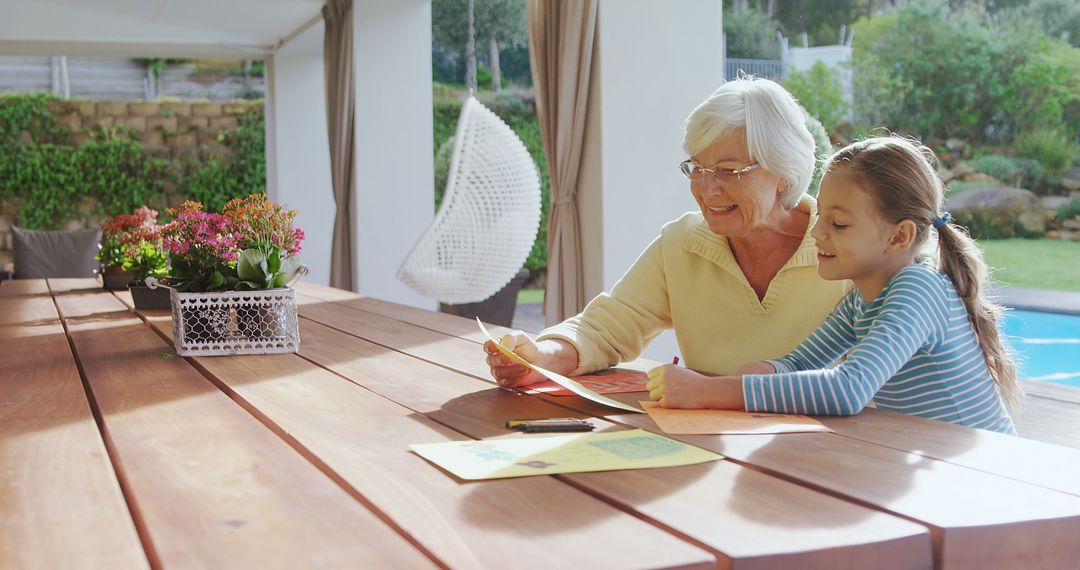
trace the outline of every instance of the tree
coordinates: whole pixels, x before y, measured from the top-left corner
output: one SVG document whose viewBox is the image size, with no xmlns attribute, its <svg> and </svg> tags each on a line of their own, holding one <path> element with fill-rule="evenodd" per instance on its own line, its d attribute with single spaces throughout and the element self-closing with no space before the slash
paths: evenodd
<svg viewBox="0 0 1080 570">
<path fill-rule="evenodd" d="M 841 26 L 850 27 L 857 19 L 870 13 L 871 6 L 864 0 L 787 0 L 778 4 L 775 17 L 784 33 L 791 39 L 806 32 L 808 39 L 808 45 L 813 46 L 838 44 Z M 793 43 L 801 43 L 793 39 Z"/>
<path fill-rule="evenodd" d="M 765 13 L 757 9 L 752 5 L 740 7 L 735 3 L 731 12 L 725 13 L 723 19 L 727 57 L 755 59 L 780 59 L 780 48 L 775 33 L 778 27 Z"/>
<path fill-rule="evenodd" d="M 488 47 L 488 60 L 492 77 L 492 88 L 497 91 L 501 85 L 499 54 L 503 47 L 527 45 L 525 0 L 474 0 L 474 26 L 477 43 L 486 43 Z M 432 38 L 436 48 L 459 54 L 459 71 L 464 72 L 465 50 L 468 37 L 467 0 L 432 0 Z"/>
</svg>

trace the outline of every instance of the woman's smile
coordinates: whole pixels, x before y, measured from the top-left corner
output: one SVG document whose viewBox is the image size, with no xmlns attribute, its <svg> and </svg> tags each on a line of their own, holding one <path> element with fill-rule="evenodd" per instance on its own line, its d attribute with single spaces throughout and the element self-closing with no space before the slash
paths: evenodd
<svg viewBox="0 0 1080 570">
<path fill-rule="evenodd" d="M 736 204 L 730 204 L 730 205 L 718 207 L 710 206 L 706 205 L 706 207 L 711 214 L 718 214 L 716 215 L 725 214 L 731 212 L 738 208 Z"/>
</svg>

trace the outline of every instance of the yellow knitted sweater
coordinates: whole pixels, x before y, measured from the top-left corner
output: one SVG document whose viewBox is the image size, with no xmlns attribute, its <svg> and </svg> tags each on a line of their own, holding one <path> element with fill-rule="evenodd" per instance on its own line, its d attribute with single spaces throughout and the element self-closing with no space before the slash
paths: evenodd
<svg viewBox="0 0 1080 570">
<path fill-rule="evenodd" d="M 824 281 L 817 273 L 816 249 L 810 231 L 817 219 L 815 201 L 806 195 L 796 207 L 810 214 L 810 221 L 800 246 L 772 280 L 765 296 L 760 302 L 734 258 L 727 239 L 712 233 L 699 212 L 689 212 L 664 226 L 657 237 L 609 293 L 598 294 L 581 313 L 541 332 L 538 339 L 558 338 L 572 343 L 579 353 L 579 367 L 570 374 L 582 374 L 632 360 L 663 330 L 674 328 L 686 367 L 708 374 L 731 374 L 745 362 L 785 356 L 817 328 L 848 290 L 848 281 Z"/>
</svg>

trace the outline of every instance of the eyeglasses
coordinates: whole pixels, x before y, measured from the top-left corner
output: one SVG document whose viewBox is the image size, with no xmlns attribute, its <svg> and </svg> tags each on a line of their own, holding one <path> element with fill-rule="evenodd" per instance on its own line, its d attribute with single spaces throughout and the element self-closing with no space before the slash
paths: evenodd
<svg viewBox="0 0 1080 570">
<path fill-rule="evenodd" d="M 750 173 L 760 167 L 759 163 L 755 162 L 744 167 L 735 169 L 714 167 L 715 168 L 706 168 L 690 160 L 687 160 L 680 163 L 680 170 L 684 176 L 693 181 L 701 181 L 707 172 L 718 182 L 735 182 L 741 180 L 741 175 Z"/>
</svg>

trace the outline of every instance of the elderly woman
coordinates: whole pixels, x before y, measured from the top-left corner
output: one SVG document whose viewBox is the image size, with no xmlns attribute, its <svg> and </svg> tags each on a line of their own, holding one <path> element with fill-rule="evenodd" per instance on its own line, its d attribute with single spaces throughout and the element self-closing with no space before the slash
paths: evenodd
<svg viewBox="0 0 1080 570">
<path fill-rule="evenodd" d="M 687 368 L 714 375 L 734 373 L 741 364 L 787 354 L 820 325 L 846 291 L 845 281 L 826 282 L 818 275 L 815 242 L 808 232 L 816 220 L 816 202 L 806 194 L 814 168 L 814 140 L 805 126 L 804 114 L 789 93 L 772 81 L 747 78 L 727 82 L 698 106 L 686 120 L 683 146 L 689 158 L 679 166 L 701 211 L 687 213 L 667 225 L 610 292 L 598 295 L 581 313 L 541 332 L 536 340 L 517 330 L 498 341 L 528 361 L 561 374 L 583 374 L 634 359 L 662 331 L 673 327 Z M 484 346 L 493 377 L 505 388 L 539 383 L 543 377 L 504 357 L 489 340 Z"/>
</svg>

